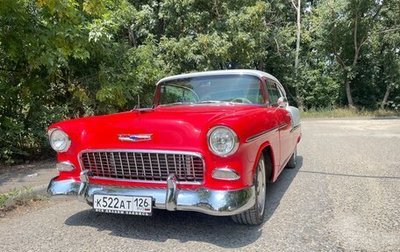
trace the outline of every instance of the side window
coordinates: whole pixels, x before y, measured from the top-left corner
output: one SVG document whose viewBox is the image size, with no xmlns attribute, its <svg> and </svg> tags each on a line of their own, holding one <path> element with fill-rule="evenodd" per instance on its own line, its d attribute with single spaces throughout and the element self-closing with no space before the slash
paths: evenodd
<svg viewBox="0 0 400 252">
<path fill-rule="evenodd" d="M 279 97 L 285 97 L 286 99 L 286 93 L 283 88 L 282 85 L 277 85 L 279 92 Z"/>
<path fill-rule="evenodd" d="M 280 93 L 276 84 L 276 83 L 269 81 L 267 81 L 267 90 L 269 97 L 269 104 L 272 106 L 277 106 L 277 102 L 280 96 Z"/>
</svg>

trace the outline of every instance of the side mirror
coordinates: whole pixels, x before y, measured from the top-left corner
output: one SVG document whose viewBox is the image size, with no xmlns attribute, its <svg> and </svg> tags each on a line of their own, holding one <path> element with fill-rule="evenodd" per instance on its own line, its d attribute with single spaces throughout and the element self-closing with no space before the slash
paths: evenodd
<svg viewBox="0 0 400 252">
<path fill-rule="evenodd" d="M 286 97 L 280 97 L 277 102 L 279 107 L 282 108 L 286 108 L 288 105 L 288 101 Z"/>
</svg>

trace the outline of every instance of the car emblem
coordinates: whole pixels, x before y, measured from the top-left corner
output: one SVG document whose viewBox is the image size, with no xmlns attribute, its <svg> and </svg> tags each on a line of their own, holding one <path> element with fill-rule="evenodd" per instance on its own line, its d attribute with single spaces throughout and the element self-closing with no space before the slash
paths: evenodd
<svg viewBox="0 0 400 252">
<path fill-rule="evenodd" d="M 136 134 L 132 135 L 126 134 L 121 134 L 117 136 L 120 141 L 137 142 L 146 141 L 150 141 L 152 137 L 152 134 Z"/>
</svg>

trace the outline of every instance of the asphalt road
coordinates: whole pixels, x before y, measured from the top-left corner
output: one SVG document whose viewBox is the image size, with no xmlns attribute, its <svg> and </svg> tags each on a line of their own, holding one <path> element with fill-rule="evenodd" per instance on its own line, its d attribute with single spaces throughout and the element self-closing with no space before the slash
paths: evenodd
<svg viewBox="0 0 400 252">
<path fill-rule="evenodd" d="M 254 251 L 350 251 L 355 250 L 378 251 L 400 251 L 400 120 L 310 120 L 303 122 L 303 139 L 299 146 L 299 163 L 296 169 L 284 171 L 276 183 L 269 185 L 267 195 L 267 212 L 264 224 L 254 227 L 235 225 L 229 218 L 208 216 L 195 213 L 156 211 L 153 217 L 126 216 L 94 213 L 85 204 L 75 200 L 53 200 L 43 207 L 27 213 L 14 215 L 0 219 L 0 251 L 174 251 L 227 250 L 231 249 Z"/>
</svg>

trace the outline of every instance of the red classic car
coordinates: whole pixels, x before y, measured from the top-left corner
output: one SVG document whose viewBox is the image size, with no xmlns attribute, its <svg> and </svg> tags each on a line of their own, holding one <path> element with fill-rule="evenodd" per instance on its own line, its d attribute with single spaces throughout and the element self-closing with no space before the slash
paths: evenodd
<svg viewBox="0 0 400 252">
<path fill-rule="evenodd" d="M 301 137 L 299 110 L 288 105 L 285 92 L 279 81 L 271 75 L 264 72 L 253 70 L 222 70 L 177 75 L 162 79 L 157 83 L 153 108 L 135 109 L 127 112 L 69 120 L 54 124 L 49 127 L 48 133 L 51 146 L 58 154 L 58 162 L 56 166 L 60 175 L 51 180 L 47 191 L 52 195 L 75 195 L 92 206 L 95 211 L 124 214 L 151 215 L 154 209 L 165 209 L 171 211 L 194 211 L 217 216 L 231 216 L 234 221 L 244 224 L 261 224 L 265 213 L 266 183 L 275 181 L 285 167 L 294 168 L 296 164 L 296 147 Z"/>
</svg>

